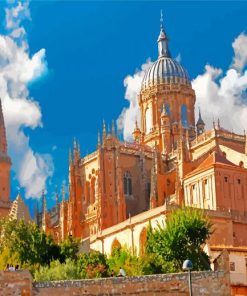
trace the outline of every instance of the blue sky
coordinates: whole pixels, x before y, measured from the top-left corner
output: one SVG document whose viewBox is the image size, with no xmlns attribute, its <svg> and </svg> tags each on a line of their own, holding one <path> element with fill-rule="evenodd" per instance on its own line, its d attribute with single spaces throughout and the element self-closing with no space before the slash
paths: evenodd
<svg viewBox="0 0 247 296">
<path fill-rule="evenodd" d="M 97 143 L 97 131 L 102 128 L 102 118 L 109 122 L 113 119 L 117 119 L 123 107 L 128 106 L 128 102 L 124 99 L 125 89 L 123 82 L 126 75 L 133 75 L 149 57 L 154 61 L 157 57 L 157 46 L 156 42 L 159 32 L 159 19 L 160 9 L 163 9 L 165 29 L 170 39 L 170 48 L 173 58 L 181 54 L 181 62 L 188 72 L 192 79 L 203 73 L 205 65 L 209 64 L 224 70 L 228 69 L 233 57 L 232 41 L 242 32 L 246 31 L 247 2 L 212 2 L 172 2 L 152 1 L 122 2 L 46 1 L 32 1 L 30 5 L 31 20 L 24 21 L 31 56 L 43 47 L 46 51 L 46 61 L 48 65 L 48 72 L 39 80 L 29 85 L 30 96 L 39 102 L 42 112 L 43 128 L 24 130 L 30 139 L 30 144 L 34 151 L 51 154 L 54 162 L 54 174 L 47 182 L 47 197 L 52 196 L 56 185 L 60 187 L 63 180 L 68 180 L 68 152 L 74 137 L 80 141 L 82 155 L 94 150 Z M 12 176 L 12 197 L 16 197 L 18 182 L 13 171 Z M 4 20 L 4 12 L 5 4 L 0 2 L 0 18 Z M 4 21 L 0 32 L 4 33 Z M 31 205 L 33 201 L 28 198 L 27 202 Z"/>
</svg>

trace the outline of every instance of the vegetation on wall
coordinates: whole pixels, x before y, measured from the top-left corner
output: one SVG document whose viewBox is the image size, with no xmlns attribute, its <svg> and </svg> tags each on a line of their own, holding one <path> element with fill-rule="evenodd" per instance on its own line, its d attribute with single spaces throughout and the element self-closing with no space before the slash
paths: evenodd
<svg viewBox="0 0 247 296">
<path fill-rule="evenodd" d="M 166 220 L 164 225 L 157 224 L 157 227 L 152 228 L 150 224 L 147 233 L 147 239 L 145 247 L 145 253 L 139 256 L 133 254 L 126 248 L 115 248 L 109 257 L 96 251 L 92 251 L 87 254 L 83 253 L 79 253 L 79 240 L 75 239 L 70 236 L 64 240 L 61 244 L 57 244 L 50 236 L 46 234 L 33 223 L 26 224 L 22 221 L 10 220 L 0 220 L 0 268 L 4 269 L 7 264 L 19 265 L 23 268 L 28 268 L 33 274 L 34 280 L 38 281 L 59 280 L 89 278 L 95 278 L 113 276 L 118 276 L 120 268 L 123 268 L 128 276 L 175 272 L 181 271 L 182 264 L 185 259 L 189 259 L 193 262 L 194 270 L 200 270 L 209 269 L 209 259 L 202 247 L 211 234 L 211 224 L 201 211 L 189 208 L 182 208 L 171 213 Z"/>
</svg>

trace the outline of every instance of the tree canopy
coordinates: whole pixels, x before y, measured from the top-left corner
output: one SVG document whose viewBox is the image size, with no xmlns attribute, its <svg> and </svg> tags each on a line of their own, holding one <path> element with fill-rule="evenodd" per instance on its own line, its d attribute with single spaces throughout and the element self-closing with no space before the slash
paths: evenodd
<svg viewBox="0 0 247 296">
<path fill-rule="evenodd" d="M 183 208 L 172 211 L 168 216 L 164 224 L 158 224 L 155 229 L 149 225 L 147 234 L 146 251 L 147 253 L 156 255 L 161 261 L 170 262 L 173 266 L 173 271 L 177 271 L 181 270 L 184 259 L 190 259 L 193 263 L 194 269 L 201 270 L 210 269 L 209 260 L 207 254 L 203 251 L 202 247 L 210 236 L 212 226 L 208 218 L 204 215 L 202 211 L 198 209 L 188 208 Z"/>
</svg>

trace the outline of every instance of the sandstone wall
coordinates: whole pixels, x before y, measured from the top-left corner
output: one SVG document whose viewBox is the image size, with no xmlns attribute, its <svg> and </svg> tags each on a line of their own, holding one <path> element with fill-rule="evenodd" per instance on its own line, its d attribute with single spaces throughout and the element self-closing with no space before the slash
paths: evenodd
<svg viewBox="0 0 247 296">
<path fill-rule="evenodd" d="M 8 271 L 0 271 L 0 296 L 29 296 L 33 295 L 32 292 L 32 278 L 30 273 L 26 270 L 21 270 L 19 271 L 12 272 Z"/>
<path fill-rule="evenodd" d="M 57 295 L 61 296 L 74 295 L 86 295 L 91 296 L 96 295 L 100 296 L 127 295 L 154 296 L 158 295 L 173 296 L 185 296 L 189 295 L 188 290 L 188 273 L 183 273 L 179 274 L 157 275 L 134 277 L 118 278 L 112 278 L 93 280 L 85 280 L 65 281 L 34 283 L 33 295 L 42 296 L 53 296 Z M 229 278 L 222 270 L 217 272 L 194 272 L 192 275 L 192 279 L 193 295 L 214 296 L 226 296 L 231 295 Z"/>
</svg>

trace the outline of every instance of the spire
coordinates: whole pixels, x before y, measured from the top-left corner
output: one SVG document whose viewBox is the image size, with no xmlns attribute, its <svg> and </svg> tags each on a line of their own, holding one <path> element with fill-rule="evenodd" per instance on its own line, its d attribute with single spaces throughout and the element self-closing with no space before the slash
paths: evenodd
<svg viewBox="0 0 247 296">
<path fill-rule="evenodd" d="M 112 121 L 112 131 L 111 129 L 112 133 L 112 136 L 115 136 L 115 123 L 113 119 Z"/>
<path fill-rule="evenodd" d="M 69 151 L 69 164 L 72 164 L 72 153 L 70 148 Z"/>
<path fill-rule="evenodd" d="M 98 142 L 97 146 L 100 147 L 101 146 L 101 142 L 100 133 L 98 130 Z"/>
<path fill-rule="evenodd" d="M 198 120 L 196 124 L 197 130 L 198 135 L 202 134 L 204 132 L 205 128 L 205 124 L 202 118 L 201 113 L 200 107 L 199 106 L 199 111 Z"/>
<path fill-rule="evenodd" d="M 62 184 L 62 201 L 65 201 L 65 186 L 66 185 Z"/>
<path fill-rule="evenodd" d="M 102 135 L 103 143 L 106 138 L 106 125 L 104 119 L 103 122 L 103 131 Z"/>
<path fill-rule="evenodd" d="M 160 33 L 158 39 L 158 52 L 159 58 L 164 57 L 171 57 L 168 46 L 168 38 L 165 32 L 163 25 L 163 13 L 161 9 L 160 26 Z"/>
<path fill-rule="evenodd" d="M 1 97 L 0 100 L 0 155 L 2 154 L 7 155 L 7 146 L 6 133 L 4 120 L 2 108 Z"/>
<path fill-rule="evenodd" d="M 42 214 L 43 216 L 46 211 L 46 201 L 44 189 L 42 191 Z"/>
<path fill-rule="evenodd" d="M 221 129 L 220 120 L 218 117 L 217 124 L 217 128 L 220 130 Z"/>
</svg>

